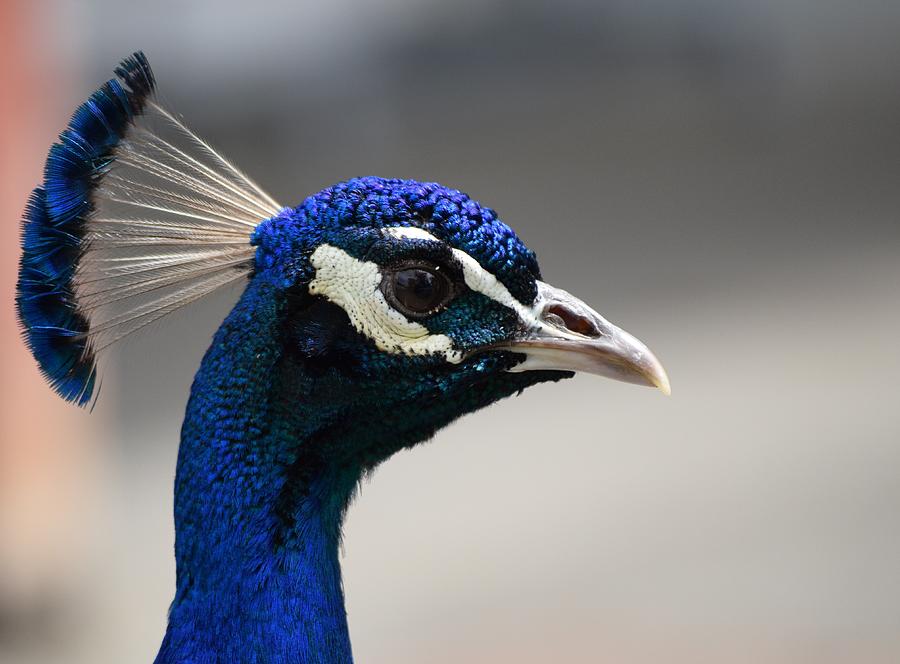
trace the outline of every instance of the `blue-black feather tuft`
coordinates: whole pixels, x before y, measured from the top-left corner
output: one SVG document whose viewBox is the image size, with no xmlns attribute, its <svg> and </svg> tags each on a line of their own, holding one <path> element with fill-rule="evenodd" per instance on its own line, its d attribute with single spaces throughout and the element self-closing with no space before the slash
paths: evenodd
<svg viewBox="0 0 900 664">
<path fill-rule="evenodd" d="M 73 278 L 84 249 L 85 224 L 94 207 L 93 194 L 114 159 L 114 151 L 136 116 L 141 114 L 156 84 L 145 55 L 139 52 L 123 61 L 115 71 L 118 77 L 107 82 L 76 110 L 68 126 L 51 148 L 45 165 L 43 186 L 34 189 L 23 217 L 22 250 L 16 300 L 18 313 L 26 341 L 47 380 L 62 397 L 83 406 L 90 401 L 96 382 L 95 356 L 89 341 L 89 323 L 78 304 L 74 289 Z"/>
<path fill-rule="evenodd" d="M 156 84 L 154 75 L 147 59 L 143 52 L 138 51 L 131 56 L 123 60 L 115 70 L 116 75 L 125 82 L 129 98 L 136 113 L 141 113 L 148 97 L 153 93 Z"/>
</svg>

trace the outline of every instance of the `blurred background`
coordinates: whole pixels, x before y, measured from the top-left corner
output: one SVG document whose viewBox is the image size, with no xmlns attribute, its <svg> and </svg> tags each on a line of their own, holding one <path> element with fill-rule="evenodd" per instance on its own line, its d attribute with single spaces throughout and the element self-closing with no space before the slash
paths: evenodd
<svg viewBox="0 0 900 664">
<path fill-rule="evenodd" d="M 45 386 L 19 338 L 12 310 L 20 214 L 50 145 L 74 108 L 132 51 L 144 48 L 154 66 L 164 102 L 287 205 L 348 176 L 371 174 L 441 181 L 491 205 L 538 252 L 546 279 L 579 295 L 652 346 L 669 370 L 674 396 L 590 377 L 536 388 L 449 427 L 431 443 L 392 459 L 377 472 L 349 513 L 343 561 L 350 626 L 357 661 L 364 663 L 535 662 L 894 663 L 900 661 L 900 349 L 900 3 L 823 0 L 643 0 L 291 2 L 4 0 L 0 10 L 2 266 L 0 324 L 0 662 L 149 663 L 158 649 L 174 584 L 171 490 L 180 422 L 193 373 L 213 331 L 239 293 L 231 291 L 123 344 L 106 375 L 102 397 L 92 414 L 64 404 Z"/>
</svg>

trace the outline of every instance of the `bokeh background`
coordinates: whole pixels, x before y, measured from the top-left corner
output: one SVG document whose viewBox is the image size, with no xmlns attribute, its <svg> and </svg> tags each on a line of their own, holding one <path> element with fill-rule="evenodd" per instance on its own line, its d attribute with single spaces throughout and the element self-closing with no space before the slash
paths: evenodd
<svg viewBox="0 0 900 664">
<path fill-rule="evenodd" d="M 18 337 L 12 310 L 19 215 L 49 146 L 73 109 L 135 48 L 147 51 L 166 103 L 288 205 L 337 180 L 368 174 L 435 180 L 465 190 L 498 211 L 538 253 L 547 280 L 576 293 L 652 346 L 669 370 L 674 396 L 590 377 L 538 388 L 454 424 L 431 443 L 385 463 L 349 512 L 343 563 L 356 660 L 363 663 L 538 662 L 894 663 L 900 661 L 900 305 L 900 3 L 826 0 L 604 0 L 414 0 L 302 2 L 3 0 L 0 11 L 2 264 L 0 324 L 0 662 L 147 663 L 157 652 L 174 583 L 171 489 L 180 421 L 191 378 L 213 331 L 238 293 L 226 293 L 124 344 L 113 361 L 98 406 L 89 415 L 63 403 L 45 387 Z"/>
</svg>

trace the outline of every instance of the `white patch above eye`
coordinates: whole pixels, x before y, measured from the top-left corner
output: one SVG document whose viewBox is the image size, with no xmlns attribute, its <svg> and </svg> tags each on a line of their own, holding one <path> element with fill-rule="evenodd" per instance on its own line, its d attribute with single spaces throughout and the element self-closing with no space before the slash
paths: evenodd
<svg viewBox="0 0 900 664">
<path fill-rule="evenodd" d="M 462 353 L 454 348 L 450 338 L 442 334 L 431 334 L 425 326 L 408 319 L 389 305 L 380 289 L 382 276 L 376 263 L 359 260 L 337 247 L 323 243 L 314 251 L 310 259 L 317 273 L 309 285 L 309 293 L 320 295 L 342 308 L 347 314 L 353 327 L 360 333 L 372 340 L 380 350 L 390 353 L 415 356 L 437 354 L 443 355 L 449 363 L 459 363 L 462 359 Z"/>
<path fill-rule="evenodd" d="M 424 230 L 416 227 L 404 227 L 398 226 L 396 227 L 389 227 L 382 229 L 389 235 L 396 238 L 414 239 L 441 242 L 435 236 Z"/>
</svg>

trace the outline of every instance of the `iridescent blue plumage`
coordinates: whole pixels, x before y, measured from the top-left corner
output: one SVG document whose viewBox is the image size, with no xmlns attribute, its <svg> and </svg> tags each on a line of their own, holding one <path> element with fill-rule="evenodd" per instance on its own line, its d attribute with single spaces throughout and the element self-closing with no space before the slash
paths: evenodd
<svg viewBox="0 0 900 664">
<path fill-rule="evenodd" d="M 298 256 L 326 240 L 330 234 L 352 227 L 376 229 L 391 226 L 416 226 L 465 251 L 506 284 L 512 294 L 523 303 L 532 303 L 536 294 L 535 282 L 541 276 L 535 255 L 497 215 L 495 211 L 478 203 L 462 192 L 434 183 L 369 176 L 338 183 L 308 198 L 296 209 L 287 209 L 275 217 L 260 224 L 254 232 L 252 242 L 260 247 L 257 253 L 257 266 L 297 269 L 296 260 L 285 260 L 288 255 Z M 284 278 L 308 277 L 311 267 L 307 265 L 307 272 Z"/>
<path fill-rule="evenodd" d="M 76 113 L 47 158 L 43 185 L 34 190 L 25 214 L 17 305 L 27 342 L 49 382 L 65 398 L 83 405 L 92 397 L 97 379 L 95 354 L 123 337 L 225 285 L 246 279 L 243 295 L 215 335 L 194 380 L 182 430 L 175 484 L 177 587 L 158 664 L 295 663 L 349 664 L 352 660 L 338 556 L 343 516 L 362 477 L 397 451 L 418 444 L 455 419 L 542 381 L 560 380 L 581 369 L 668 387 L 663 372 L 647 349 L 567 293 L 542 283 L 535 255 L 498 216 L 463 193 L 434 183 L 367 177 L 344 181 L 307 198 L 296 208 L 282 207 L 166 110 L 149 101 L 155 79 L 140 52 L 123 62 L 115 73 Z M 200 151 L 192 153 L 135 124 L 151 109 Z M 99 213 L 100 202 L 123 205 L 127 211 Z"/>
<path fill-rule="evenodd" d="M 195 379 L 183 427 L 176 481 L 175 505 L 178 588 L 158 663 L 254 661 L 252 653 L 266 653 L 259 661 L 346 664 L 352 660 L 343 600 L 338 553 L 343 515 L 363 476 L 397 451 L 427 439 L 448 422 L 534 384 L 567 376 L 560 372 L 507 373 L 516 361 L 510 353 L 488 353 L 451 365 L 438 356 L 406 357 L 381 352 L 351 325 L 341 308 L 305 293 L 312 274 L 308 256 L 325 242 L 379 263 L 428 253 L 426 248 L 384 239 L 379 228 L 400 224 L 429 230 L 452 246 L 483 254 L 488 265 L 509 275 L 508 286 L 526 294 L 535 285 L 536 266 L 533 255 L 498 217 L 461 193 L 435 184 L 367 177 L 341 183 L 262 223 L 252 237 L 258 247 L 256 272 L 236 307 L 219 329 Z M 508 336 L 518 323 L 509 310 L 479 293 L 468 293 L 428 322 L 430 330 L 451 330 L 461 345 L 473 347 Z"/>
<path fill-rule="evenodd" d="M 132 120 L 143 111 L 146 100 L 154 88 L 153 76 L 144 54 L 136 53 L 122 63 L 116 71 L 119 78 L 108 81 L 75 111 L 68 126 L 50 150 L 45 166 L 43 186 L 34 190 L 23 218 L 23 242 L 16 302 L 26 341 L 48 380 L 62 397 L 82 405 L 90 401 L 96 382 L 95 357 L 88 338 L 89 325 L 75 297 L 73 279 L 82 252 L 86 220 L 94 208 L 93 193 L 114 158 L 113 151 L 124 136 Z"/>
<path fill-rule="evenodd" d="M 509 353 L 489 353 L 452 366 L 439 356 L 406 357 L 382 353 L 351 324 L 339 306 L 305 292 L 315 272 L 309 258 L 316 248 L 328 243 L 362 259 L 387 263 L 412 256 L 446 258 L 451 246 L 462 250 L 493 272 L 524 305 L 534 300 L 539 273 L 535 256 L 496 215 L 461 192 L 433 183 L 366 177 L 339 183 L 258 223 L 241 241 L 256 248 L 252 277 L 238 305 L 219 329 L 194 381 L 184 423 L 177 472 L 175 501 L 177 589 L 158 662 L 351 662 L 351 656 L 337 554 L 343 514 L 362 476 L 398 450 L 424 440 L 449 421 L 536 382 L 562 377 L 552 373 L 510 374 L 504 371 L 514 363 Z M 90 399 L 96 380 L 95 360 L 75 274 L 86 247 L 85 222 L 94 218 L 96 187 L 114 166 L 118 146 L 153 90 L 155 82 L 144 57 L 138 53 L 115 70 L 120 79 L 107 82 L 80 107 L 48 156 L 43 186 L 35 190 L 26 213 L 18 299 L 19 313 L 30 347 L 51 384 L 64 397 L 82 404 Z M 429 324 L 436 332 L 452 334 L 460 348 L 498 341 L 518 325 L 512 312 L 484 295 L 464 292 L 453 307 L 432 317 Z M 183 220 L 163 226 L 173 231 L 154 240 L 163 245 L 190 240 L 201 247 L 215 237 Z M 423 229 L 446 245 L 389 240 L 380 229 L 411 226 Z M 160 206 L 186 200 L 182 194 L 167 193 Z M 137 219 L 123 237 L 140 234 L 142 222 Z M 199 167 L 183 175 L 190 182 L 209 186 L 196 179 Z M 177 152 L 178 167 L 190 167 L 190 157 Z M 147 168 L 173 170 L 156 162 L 154 155 Z M 106 291 L 115 297 L 115 276 Z M 226 214 L 212 207 L 204 215 Z M 243 208 L 246 195 L 233 205 Z"/>
</svg>

